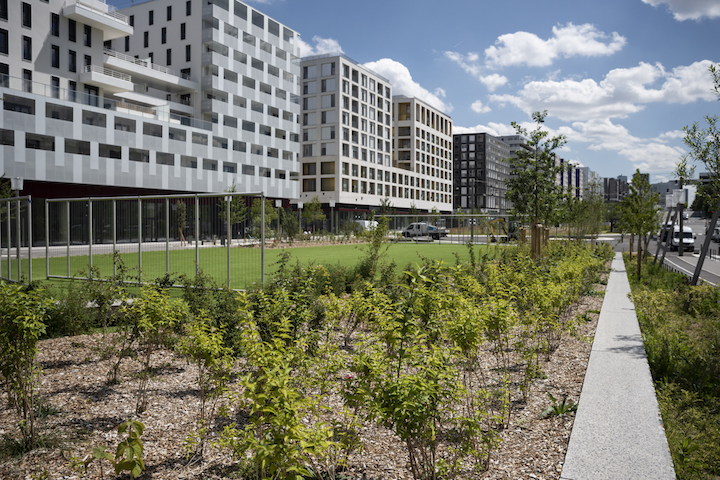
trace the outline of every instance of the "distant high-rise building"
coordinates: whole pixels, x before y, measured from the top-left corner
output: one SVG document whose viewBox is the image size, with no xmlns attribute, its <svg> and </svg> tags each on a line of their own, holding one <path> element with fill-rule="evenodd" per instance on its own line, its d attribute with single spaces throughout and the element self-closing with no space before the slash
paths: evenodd
<svg viewBox="0 0 720 480">
<path fill-rule="evenodd" d="M 300 202 L 307 202 L 317 197 L 326 211 L 332 209 L 339 214 L 338 220 L 364 218 L 373 211 L 390 207 L 398 211 L 451 211 L 452 205 L 450 152 L 452 121 L 449 117 L 418 99 L 392 95 L 392 86 L 388 80 L 344 55 L 320 55 L 302 59 L 301 141 L 302 145 Z"/>
<path fill-rule="evenodd" d="M 507 184 L 510 174 L 510 168 L 511 146 L 504 141 L 487 133 L 453 134 L 454 207 L 465 212 L 495 212 L 504 216 L 510 208 L 506 198 Z M 516 139 L 515 146 L 519 145 L 519 139 Z"/>
</svg>

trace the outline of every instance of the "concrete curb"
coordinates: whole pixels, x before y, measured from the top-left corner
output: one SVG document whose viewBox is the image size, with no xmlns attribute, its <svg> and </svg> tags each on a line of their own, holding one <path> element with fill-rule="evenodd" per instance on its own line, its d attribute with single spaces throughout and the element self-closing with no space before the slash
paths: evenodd
<svg viewBox="0 0 720 480">
<path fill-rule="evenodd" d="M 562 480 L 602 480 L 609 479 L 668 480 L 676 478 L 634 307 L 628 296 L 630 287 L 621 253 L 616 253 L 612 267 L 574 423 L 561 476 Z"/>
</svg>

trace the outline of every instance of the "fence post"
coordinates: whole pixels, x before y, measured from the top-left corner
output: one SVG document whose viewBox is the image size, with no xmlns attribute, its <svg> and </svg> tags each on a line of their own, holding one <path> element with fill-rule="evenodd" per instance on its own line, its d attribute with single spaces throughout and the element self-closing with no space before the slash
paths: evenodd
<svg viewBox="0 0 720 480">
<path fill-rule="evenodd" d="M 31 196 L 28 196 L 28 252 L 29 274 L 29 282 L 33 282 L 32 255 L 32 248 L 33 244 L 32 231 L 32 200 Z"/>
<path fill-rule="evenodd" d="M 6 200 L 7 224 L 7 269 L 8 279 L 11 280 L 11 247 L 12 249 L 11 240 L 11 214 L 10 216 L 11 210 L 11 204 L 10 200 Z"/>
<path fill-rule="evenodd" d="M 229 290 L 231 282 L 231 259 L 230 248 L 232 232 L 232 227 L 230 221 L 231 211 L 230 204 L 236 197 L 228 195 L 225 196 L 226 204 L 226 242 L 227 264 L 227 286 Z"/>
<path fill-rule="evenodd" d="M 117 250 L 117 208 L 116 201 L 114 198 L 112 201 L 112 215 L 113 229 L 112 227 L 113 235 L 113 276 L 117 276 L 117 266 L 115 260 L 115 253 Z"/>
<path fill-rule="evenodd" d="M 70 233 L 71 229 L 70 210 L 70 203 L 67 199 L 65 202 L 66 208 L 66 248 L 67 270 L 67 277 L 70 278 Z"/>
<path fill-rule="evenodd" d="M 169 274 L 170 265 L 169 244 L 170 227 L 169 223 L 169 198 L 165 197 L 165 225 L 166 247 L 166 274 Z"/>
<path fill-rule="evenodd" d="M 196 193 L 195 198 L 195 241 L 196 263 L 196 277 L 199 273 L 199 233 L 200 229 L 199 216 L 199 197 Z"/>
<path fill-rule="evenodd" d="M 88 245 L 89 249 L 89 276 L 92 280 L 92 274 L 93 258 L 92 254 L 93 238 L 93 230 L 92 226 L 93 222 L 93 212 L 92 205 L 93 203 L 92 198 L 88 198 L 88 214 L 89 230 L 88 228 L 89 235 L 88 239 L 89 241 Z"/>
<path fill-rule="evenodd" d="M 46 199 L 45 204 L 45 239 L 46 261 L 45 260 L 46 267 L 46 280 L 49 276 L 49 203 Z"/>
<path fill-rule="evenodd" d="M 21 278 L 21 260 L 20 256 L 21 242 L 21 237 L 20 233 L 21 229 L 21 221 L 20 214 L 21 216 L 20 207 L 21 203 L 20 200 L 16 200 L 16 242 L 17 240 L 16 249 L 17 271 L 18 276 L 17 277 L 18 283 Z"/>
<path fill-rule="evenodd" d="M 265 197 L 264 192 L 261 195 L 261 286 L 265 287 L 264 286 L 265 266 Z"/>
<path fill-rule="evenodd" d="M 138 275 L 138 283 L 142 285 L 142 201 L 140 197 L 138 197 L 138 260 L 139 264 Z"/>
</svg>

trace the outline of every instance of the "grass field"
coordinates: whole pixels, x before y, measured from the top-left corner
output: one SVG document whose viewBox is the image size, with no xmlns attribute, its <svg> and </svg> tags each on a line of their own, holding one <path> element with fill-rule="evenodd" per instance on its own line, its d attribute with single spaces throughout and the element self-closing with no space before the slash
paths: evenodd
<svg viewBox="0 0 720 480">
<path fill-rule="evenodd" d="M 367 244 L 332 244 L 324 246 L 285 248 L 266 248 L 265 253 L 265 278 L 270 278 L 277 270 L 280 256 L 285 250 L 290 253 L 289 264 L 293 266 L 298 262 L 302 265 L 338 265 L 351 268 L 366 254 Z M 120 254 L 130 275 L 136 276 L 141 270 L 143 281 L 151 281 L 162 276 L 168 271 L 173 274 L 186 274 L 191 276 L 195 275 L 195 248 L 169 251 L 169 259 L 164 251 L 142 251 L 142 266 L 137 252 Z M 450 264 L 455 264 L 455 254 L 459 255 L 462 261 L 469 261 L 468 246 L 461 244 L 425 243 L 388 243 L 383 260 L 387 262 L 394 261 L 399 274 L 410 264 L 420 263 L 422 256 Z M 261 281 L 261 252 L 259 248 L 233 247 L 230 251 L 230 287 L 241 290 Z M 205 274 L 211 276 L 221 285 L 226 285 L 228 277 L 228 252 L 224 247 L 199 248 L 200 267 Z M 89 264 L 89 255 L 50 258 L 49 276 L 87 276 Z M 93 254 L 92 263 L 102 277 L 113 276 L 113 254 Z M 46 277 L 45 257 L 33 259 L 33 280 L 47 281 L 62 289 L 63 280 Z M 8 259 L 1 259 L 0 270 L 3 276 L 8 276 Z M 17 261 L 10 260 L 11 278 L 17 278 Z M 23 275 L 28 278 L 28 260 L 22 260 L 21 267 Z M 485 253 L 487 246 L 479 245 L 474 247 L 478 257 Z M 506 246 L 489 246 L 489 255 L 493 254 Z"/>
</svg>

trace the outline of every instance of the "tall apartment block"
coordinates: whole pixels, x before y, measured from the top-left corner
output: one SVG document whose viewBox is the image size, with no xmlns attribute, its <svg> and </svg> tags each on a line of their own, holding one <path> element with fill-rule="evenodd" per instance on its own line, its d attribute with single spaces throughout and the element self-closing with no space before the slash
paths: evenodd
<svg viewBox="0 0 720 480">
<path fill-rule="evenodd" d="M 450 186 L 450 133 L 452 125 L 450 118 L 415 98 L 392 97 L 392 86 L 387 79 L 371 71 L 344 55 L 321 55 L 302 59 L 302 157 L 300 202 L 307 202 L 317 196 L 325 209 L 333 208 L 345 219 L 362 218 L 385 203 L 398 210 L 450 211 L 452 204 Z"/>
<path fill-rule="evenodd" d="M 44 197 L 173 192 L 221 192 L 234 183 L 240 192 L 263 192 L 269 197 L 294 198 L 298 191 L 298 90 L 297 33 L 237 0 L 149 0 L 118 12 L 100 0 L 0 0 L 0 94 L 4 99 L 0 127 L 0 165 L 7 177 L 24 177 L 26 193 Z"/>
<path fill-rule="evenodd" d="M 510 145 L 498 137 L 493 136 L 487 133 L 474 133 L 470 134 L 457 134 L 453 136 L 453 158 L 455 198 L 454 203 L 455 209 L 460 209 L 464 212 L 484 212 L 505 215 L 510 207 L 509 203 L 506 198 L 507 182 L 510 175 L 510 165 L 511 149 Z"/>
</svg>

